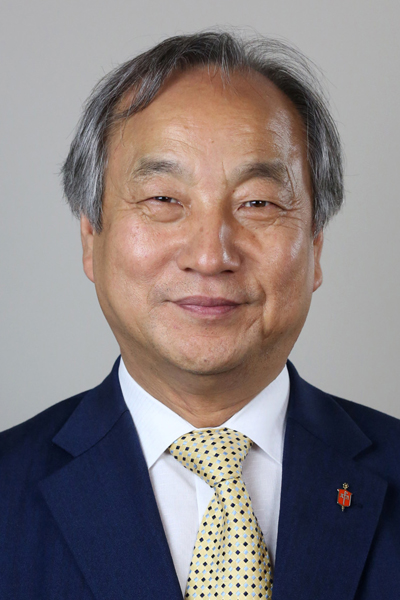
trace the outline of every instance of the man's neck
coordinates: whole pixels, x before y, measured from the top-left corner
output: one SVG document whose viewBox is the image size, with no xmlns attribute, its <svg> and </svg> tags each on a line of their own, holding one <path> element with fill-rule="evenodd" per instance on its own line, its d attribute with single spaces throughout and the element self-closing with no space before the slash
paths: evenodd
<svg viewBox="0 0 400 600">
<path fill-rule="evenodd" d="M 195 427 L 199 428 L 220 426 L 240 410 L 275 379 L 283 369 L 286 361 L 281 361 L 276 364 L 269 363 L 267 368 L 259 363 L 256 368 L 242 365 L 223 372 L 210 374 L 200 374 L 184 371 L 174 365 L 168 364 L 147 365 L 121 350 L 122 357 L 127 370 L 133 379 L 146 391 Z"/>
</svg>

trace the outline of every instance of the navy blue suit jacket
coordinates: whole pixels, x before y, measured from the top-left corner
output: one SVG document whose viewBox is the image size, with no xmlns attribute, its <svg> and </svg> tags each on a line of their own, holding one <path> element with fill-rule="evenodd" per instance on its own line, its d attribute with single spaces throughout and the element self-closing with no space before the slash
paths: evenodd
<svg viewBox="0 0 400 600">
<path fill-rule="evenodd" d="M 134 424 L 122 396 L 118 379 L 117 362 L 112 372 L 100 386 L 56 405 L 24 423 L 0 434 L 0 600 L 178 600 L 182 597 Z M 400 598 L 400 421 L 373 410 L 326 394 L 304 382 L 289 363 L 291 387 L 284 451 L 280 514 L 273 594 L 273 600 L 392 600 Z M 343 512 L 337 502 L 337 490 L 346 481 L 353 496 L 352 506 Z"/>
</svg>

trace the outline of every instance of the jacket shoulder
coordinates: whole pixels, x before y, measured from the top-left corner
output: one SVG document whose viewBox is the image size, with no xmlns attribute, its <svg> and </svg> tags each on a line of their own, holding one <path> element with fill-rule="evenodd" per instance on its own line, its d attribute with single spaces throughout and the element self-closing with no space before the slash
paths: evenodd
<svg viewBox="0 0 400 600">
<path fill-rule="evenodd" d="M 362 431 L 370 438 L 374 445 L 390 448 L 400 451 L 400 419 L 395 418 L 376 409 L 345 399 L 331 396 L 336 402 L 357 424 Z"/>
<path fill-rule="evenodd" d="M 360 460 L 373 471 L 378 474 L 391 483 L 400 491 L 400 465 L 399 461 L 400 451 L 400 420 L 394 417 L 372 408 L 349 400 L 323 393 L 326 396 L 337 405 L 370 441 L 370 445 L 355 459 Z M 342 443 L 341 434 L 338 430 L 336 434 Z"/>
<path fill-rule="evenodd" d="M 18 477 L 18 472 L 21 475 L 30 473 L 34 479 L 41 475 L 41 467 L 49 466 L 48 458 L 54 451 L 54 445 L 52 439 L 68 419 L 87 392 L 83 392 L 72 397 L 57 403 L 26 421 L 0 433 L 0 476 L 4 481 L 9 479 L 15 482 Z"/>
<path fill-rule="evenodd" d="M 400 491 L 400 464 L 398 458 L 400 454 L 400 420 L 369 407 L 325 392 L 302 379 L 291 363 L 288 363 L 291 387 L 288 412 L 288 416 L 340 454 L 353 457 L 357 461 L 361 460 L 364 464 L 377 474 L 397 482 Z"/>
</svg>

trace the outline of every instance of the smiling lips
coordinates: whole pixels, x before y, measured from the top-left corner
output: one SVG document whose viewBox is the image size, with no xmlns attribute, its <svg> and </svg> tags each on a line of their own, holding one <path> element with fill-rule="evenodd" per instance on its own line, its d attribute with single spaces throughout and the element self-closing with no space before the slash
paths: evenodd
<svg viewBox="0 0 400 600">
<path fill-rule="evenodd" d="M 215 298 L 203 296 L 190 296 L 178 300 L 174 302 L 178 306 L 186 311 L 194 313 L 198 315 L 210 316 L 215 315 L 223 315 L 232 311 L 242 304 L 235 301 L 220 297 Z"/>
</svg>

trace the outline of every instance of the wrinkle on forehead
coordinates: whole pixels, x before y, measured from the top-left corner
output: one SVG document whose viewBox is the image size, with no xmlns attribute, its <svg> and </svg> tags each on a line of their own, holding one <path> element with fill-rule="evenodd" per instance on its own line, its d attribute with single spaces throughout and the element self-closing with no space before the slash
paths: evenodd
<svg viewBox="0 0 400 600">
<path fill-rule="evenodd" d="M 216 75 L 212 80 L 203 69 L 177 75 L 168 82 L 149 106 L 128 119 L 119 134 L 110 140 L 110 155 L 116 151 L 119 156 L 118 146 L 122 145 L 130 159 L 130 166 L 126 165 L 126 175 L 138 168 L 136 163 L 148 155 L 157 155 L 157 160 L 179 160 L 181 164 L 177 172 L 192 162 L 192 174 L 197 179 L 201 170 L 204 177 L 217 172 L 228 181 L 231 170 L 245 163 L 246 156 L 252 160 L 279 160 L 284 163 L 285 178 L 293 194 L 298 187 L 297 179 L 309 180 L 306 185 L 311 189 L 303 122 L 292 102 L 272 83 L 261 74 L 233 74 L 230 82 L 223 85 Z"/>
<path fill-rule="evenodd" d="M 250 98 L 253 104 L 258 103 L 258 108 L 262 110 L 269 105 L 279 103 L 286 113 L 291 113 L 291 117 L 302 125 L 302 119 L 292 101 L 272 82 L 265 76 L 255 71 L 248 71 L 238 70 L 231 73 L 228 79 L 220 70 L 215 71 L 212 76 L 206 67 L 199 67 L 183 72 L 176 72 L 170 75 L 161 87 L 155 97 L 147 107 L 136 113 L 127 117 L 124 121 L 124 128 L 131 119 L 147 112 L 162 102 L 164 103 L 165 97 L 168 96 L 169 104 L 173 109 L 181 107 L 181 119 L 185 117 L 187 106 L 185 94 L 195 91 L 195 98 L 199 99 L 202 95 L 218 97 L 218 102 L 223 101 L 228 105 L 237 104 L 247 105 Z M 136 92 L 132 90 L 124 95 L 116 112 L 123 115 L 132 103 Z M 207 105 L 202 105 L 199 110 L 205 116 L 207 112 Z M 189 125 L 194 127 L 194 122 Z"/>
</svg>

